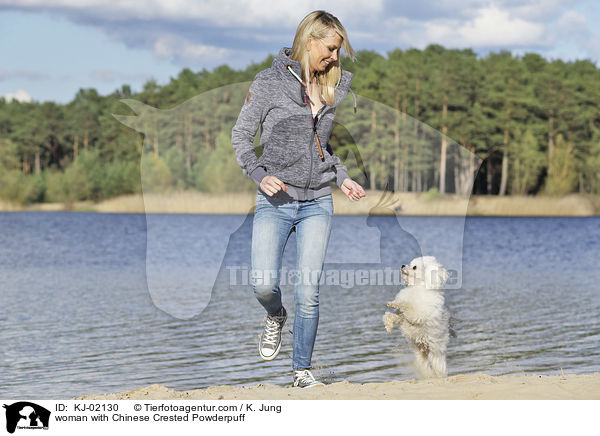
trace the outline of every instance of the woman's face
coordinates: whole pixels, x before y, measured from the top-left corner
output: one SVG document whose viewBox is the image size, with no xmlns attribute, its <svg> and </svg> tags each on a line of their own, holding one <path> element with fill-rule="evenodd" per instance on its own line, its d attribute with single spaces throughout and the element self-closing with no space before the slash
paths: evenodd
<svg viewBox="0 0 600 436">
<path fill-rule="evenodd" d="M 309 61 L 312 74 L 313 73 L 318 72 L 322 72 L 328 69 L 329 65 L 335 63 L 338 59 L 338 53 L 342 43 L 342 39 L 340 35 L 336 33 L 333 29 L 330 29 L 328 35 L 322 39 L 310 39 L 308 46 L 309 46 Z"/>
</svg>

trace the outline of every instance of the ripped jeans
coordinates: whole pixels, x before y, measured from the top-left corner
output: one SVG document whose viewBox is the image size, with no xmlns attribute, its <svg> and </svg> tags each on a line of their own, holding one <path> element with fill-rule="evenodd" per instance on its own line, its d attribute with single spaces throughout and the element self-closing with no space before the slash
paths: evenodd
<svg viewBox="0 0 600 436">
<path fill-rule="evenodd" d="M 270 315 L 278 313 L 282 306 L 281 291 L 279 286 L 283 253 L 288 239 L 295 227 L 297 248 L 296 259 L 296 272 L 299 277 L 294 278 L 295 294 L 295 314 L 293 330 L 293 353 L 292 366 L 294 370 L 310 368 L 312 354 L 319 320 L 319 285 L 330 234 L 333 212 L 333 200 L 330 194 L 312 200 L 302 201 L 293 200 L 283 202 L 258 191 L 253 223 L 251 261 L 252 267 L 252 288 L 257 299 Z"/>
</svg>

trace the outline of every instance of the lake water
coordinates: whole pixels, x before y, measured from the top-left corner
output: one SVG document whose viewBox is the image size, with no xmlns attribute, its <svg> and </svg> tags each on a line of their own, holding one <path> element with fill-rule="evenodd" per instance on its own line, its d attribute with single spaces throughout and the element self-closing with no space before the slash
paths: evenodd
<svg viewBox="0 0 600 436">
<path fill-rule="evenodd" d="M 293 284 L 283 284 L 284 303 L 290 313 L 280 356 L 274 362 L 261 362 L 257 351 L 258 335 L 262 330 L 264 311 L 242 280 L 250 262 L 251 215 L 154 215 L 148 220 L 141 214 L 47 213 L 0 213 L 0 398 L 64 399 L 91 393 L 119 392 L 156 383 L 181 391 L 223 384 L 240 386 L 269 383 L 285 386 L 291 384 L 291 330 L 293 323 Z M 380 319 L 399 287 L 392 283 L 353 283 L 347 271 L 397 268 L 420 252 L 433 255 L 458 274 L 459 285 L 445 292 L 456 336 L 450 339 L 448 354 L 449 374 L 484 372 L 494 375 L 534 372 L 548 374 L 600 371 L 600 218 L 503 218 L 395 217 L 335 216 L 325 270 L 337 272 L 338 282 L 321 286 L 319 329 L 312 362 L 317 376 L 328 382 L 347 380 L 358 383 L 414 378 L 408 347 L 399 333 L 387 334 Z M 294 269 L 295 236 L 291 237 L 285 250 L 284 267 Z M 219 271 L 216 282 L 207 283 L 210 269 Z"/>
</svg>

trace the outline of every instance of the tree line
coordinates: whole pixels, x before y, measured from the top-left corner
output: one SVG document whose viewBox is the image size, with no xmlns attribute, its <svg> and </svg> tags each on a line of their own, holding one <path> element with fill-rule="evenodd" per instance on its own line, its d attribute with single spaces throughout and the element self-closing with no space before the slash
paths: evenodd
<svg viewBox="0 0 600 436">
<path fill-rule="evenodd" d="M 338 110 L 331 142 L 336 154 L 346 162 L 352 176 L 369 188 L 416 192 L 435 191 L 494 195 L 535 194 L 600 193 L 600 71 L 590 60 L 549 61 L 534 52 L 516 57 L 506 50 L 479 58 L 471 49 L 453 50 L 432 44 L 425 49 L 392 50 L 385 57 L 373 51 L 359 50 L 355 63 L 342 57 L 342 67 L 354 73 L 352 88 L 358 96 L 358 111 L 354 113 L 349 95 Z M 248 84 L 259 71 L 272 65 L 273 55 L 238 72 L 225 65 L 209 71 L 194 72 L 186 68 L 163 86 L 150 79 L 137 94 L 127 85 L 104 97 L 93 89 L 81 89 L 70 103 L 38 102 L 24 103 L 0 99 L 0 198 L 20 203 L 55 201 L 99 200 L 149 189 L 166 190 L 194 189 L 206 192 L 254 191 L 254 183 L 242 175 L 231 146 L 231 130 L 243 103 Z"/>
</svg>

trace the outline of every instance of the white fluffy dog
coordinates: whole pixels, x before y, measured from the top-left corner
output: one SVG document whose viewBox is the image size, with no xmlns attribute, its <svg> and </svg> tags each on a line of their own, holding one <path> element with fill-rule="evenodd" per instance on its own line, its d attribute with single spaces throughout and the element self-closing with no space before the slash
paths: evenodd
<svg viewBox="0 0 600 436">
<path fill-rule="evenodd" d="M 401 270 L 402 278 L 407 284 L 396 296 L 394 301 L 386 303 L 389 308 L 397 309 L 397 313 L 386 312 L 382 319 L 388 334 L 392 331 L 394 324 L 400 324 L 400 329 L 408 341 L 415 357 L 415 367 L 419 378 L 447 377 L 446 362 L 446 350 L 449 337 L 449 313 L 444 306 L 444 297 L 441 289 L 450 275 L 444 268 L 433 256 L 424 256 L 411 261 L 410 266 L 403 265 Z"/>
</svg>

